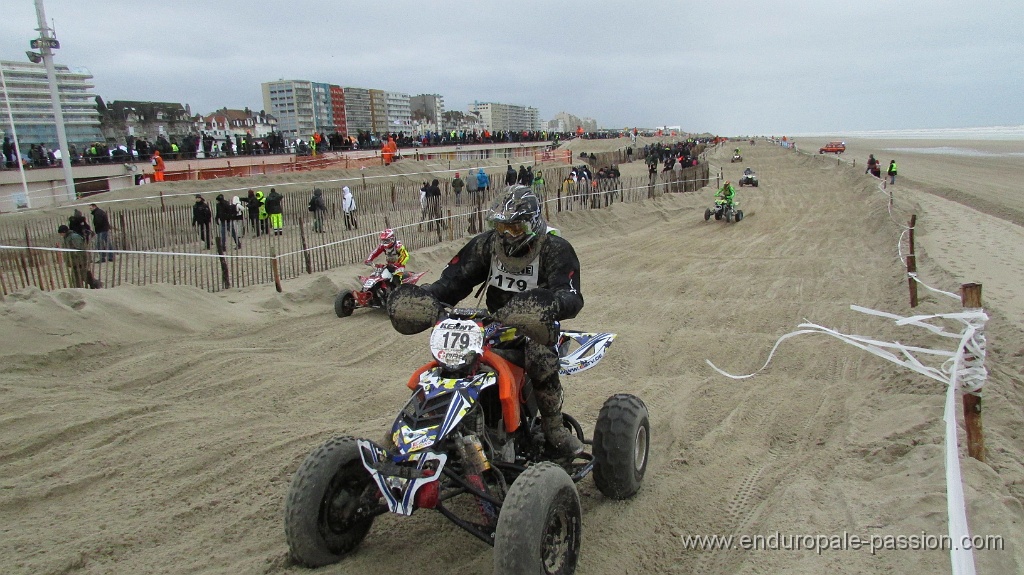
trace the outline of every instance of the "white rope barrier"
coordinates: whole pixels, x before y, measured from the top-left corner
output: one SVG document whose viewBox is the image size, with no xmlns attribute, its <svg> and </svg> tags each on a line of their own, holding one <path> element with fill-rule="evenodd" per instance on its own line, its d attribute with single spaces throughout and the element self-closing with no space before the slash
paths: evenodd
<svg viewBox="0 0 1024 575">
<path fill-rule="evenodd" d="M 891 319 L 899 326 L 909 325 L 926 329 L 935 335 L 957 340 L 955 351 L 936 350 L 841 333 L 835 330 L 811 323 L 801 323 L 798 330 L 781 336 L 772 348 L 764 365 L 754 373 L 738 376 L 727 373 L 706 359 L 706 363 L 719 373 L 731 379 L 739 380 L 752 377 L 766 369 L 779 345 L 789 338 L 808 333 L 823 333 L 947 385 L 943 419 L 945 423 L 945 459 L 948 521 L 948 532 L 951 542 L 950 557 L 953 575 L 975 575 L 973 550 L 959 543 L 971 539 L 966 513 L 957 440 L 957 423 L 955 405 L 955 394 L 958 389 L 965 394 L 977 394 L 988 379 L 984 363 L 986 353 L 984 327 L 988 317 L 982 309 L 970 309 L 955 313 L 923 315 L 906 317 L 853 305 L 854 311 Z M 932 320 L 959 321 L 965 328 L 959 333 L 949 332 L 942 326 L 928 323 Z M 931 355 L 945 360 L 937 367 L 930 366 L 918 359 L 915 354 Z"/>
</svg>

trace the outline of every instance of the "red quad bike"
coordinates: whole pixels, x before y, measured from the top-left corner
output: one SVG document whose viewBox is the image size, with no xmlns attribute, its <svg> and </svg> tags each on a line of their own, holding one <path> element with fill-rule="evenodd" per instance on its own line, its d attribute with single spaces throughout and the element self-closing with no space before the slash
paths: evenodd
<svg viewBox="0 0 1024 575">
<path fill-rule="evenodd" d="M 386 264 L 376 264 L 374 272 L 368 276 L 357 276 L 361 288 L 342 292 L 336 296 L 334 304 L 335 311 L 338 317 L 346 317 L 352 315 L 355 308 L 373 308 L 384 309 L 389 291 L 388 285 L 392 277 L 392 268 Z M 406 272 L 402 279 L 402 284 L 416 284 L 426 272 L 421 272 L 413 274 Z"/>
<path fill-rule="evenodd" d="M 285 505 L 285 533 L 292 559 L 311 568 L 335 563 L 356 550 L 378 515 L 389 513 L 406 517 L 421 509 L 433 509 L 493 549 L 494 574 L 574 574 L 581 551 L 582 522 L 580 498 L 575 484 L 591 474 L 598 489 L 609 499 L 625 500 L 639 491 L 648 463 L 650 426 L 647 406 L 634 395 L 616 394 L 606 400 L 597 418 L 592 439 L 587 439 L 578 421 L 564 413 L 562 423 L 582 440 L 587 448 L 576 457 L 555 453 L 546 445 L 531 380 L 522 368 L 503 357 L 517 329 L 498 323 L 485 309 L 449 308 L 432 330 L 430 344 L 433 360 L 416 370 L 406 383 L 412 394 L 381 443 L 339 435 L 310 452 L 293 477 Z M 590 369 L 602 359 L 616 334 L 556 331 L 561 375 L 570 375 Z"/>
</svg>

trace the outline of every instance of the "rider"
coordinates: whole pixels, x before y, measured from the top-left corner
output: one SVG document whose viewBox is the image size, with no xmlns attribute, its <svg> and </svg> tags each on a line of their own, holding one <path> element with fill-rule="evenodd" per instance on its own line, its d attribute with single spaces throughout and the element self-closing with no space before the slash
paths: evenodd
<svg viewBox="0 0 1024 575">
<path fill-rule="evenodd" d="M 437 281 L 427 286 L 404 285 L 392 295 L 388 306 L 392 324 L 399 333 L 412 334 L 431 328 L 445 307 L 456 305 L 480 284 L 486 284 L 486 308 L 502 323 L 514 327 L 529 338 L 515 337 L 511 347 L 492 350 L 513 359 L 518 354 L 532 380 L 546 441 L 562 455 L 577 454 L 583 450 L 583 443 L 564 426 L 561 409 L 563 396 L 558 371 L 559 356 L 554 346 L 557 336 L 553 321 L 575 318 L 584 303 L 580 290 L 580 263 L 571 244 L 548 226 L 541 214 L 541 206 L 535 193 L 527 186 L 513 185 L 506 188 L 493 205 L 487 218 L 491 229 L 475 236 L 452 258 Z"/>
<path fill-rule="evenodd" d="M 726 206 L 732 206 L 734 202 L 735 190 L 730 181 L 726 180 L 721 188 L 717 192 L 715 196 L 717 198 L 722 198 Z"/>
<path fill-rule="evenodd" d="M 386 258 L 388 269 L 393 274 L 389 287 L 392 289 L 401 285 L 402 280 L 405 270 L 405 265 L 409 259 L 409 255 L 405 247 L 398 239 L 393 229 L 387 228 L 382 231 L 379 236 L 380 245 L 367 257 L 363 264 L 370 265 L 374 259 L 383 254 Z"/>
<path fill-rule="evenodd" d="M 745 176 L 749 176 L 753 174 L 754 173 L 752 169 L 750 167 L 746 167 L 748 168 L 745 168 L 743 173 Z"/>
<path fill-rule="evenodd" d="M 734 156 L 741 156 L 739 148 L 735 148 L 734 151 Z"/>
</svg>

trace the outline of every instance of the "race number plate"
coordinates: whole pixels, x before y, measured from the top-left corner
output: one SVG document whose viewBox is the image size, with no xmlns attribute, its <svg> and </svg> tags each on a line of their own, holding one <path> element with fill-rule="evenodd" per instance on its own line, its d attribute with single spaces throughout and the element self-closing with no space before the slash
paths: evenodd
<svg viewBox="0 0 1024 575">
<path fill-rule="evenodd" d="M 441 363 L 449 367 L 458 367 L 466 363 L 468 359 L 483 353 L 484 331 L 482 327 L 474 321 L 457 319 L 445 319 L 438 323 L 431 334 L 430 345 L 433 356 Z"/>
</svg>

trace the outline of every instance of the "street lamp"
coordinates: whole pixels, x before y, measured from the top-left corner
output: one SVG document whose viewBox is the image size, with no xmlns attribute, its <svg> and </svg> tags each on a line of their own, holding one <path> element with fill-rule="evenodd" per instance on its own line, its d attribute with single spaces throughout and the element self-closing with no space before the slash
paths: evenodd
<svg viewBox="0 0 1024 575">
<path fill-rule="evenodd" d="M 39 53 L 30 51 L 26 53 L 30 61 L 37 64 L 41 58 L 46 67 L 47 74 L 55 120 L 58 142 L 61 152 L 61 163 L 63 169 L 68 199 L 73 200 L 77 199 L 75 187 L 71 169 L 71 155 L 69 150 L 60 100 L 52 51 L 60 47 L 59 42 L 52 36 L 53 32 L 46 24 L 46 20 L 42 0 L 35 0 L 36 13 L 41 37 L 30 41 L 30 48 L 39 49 Z"/>
</svg>

